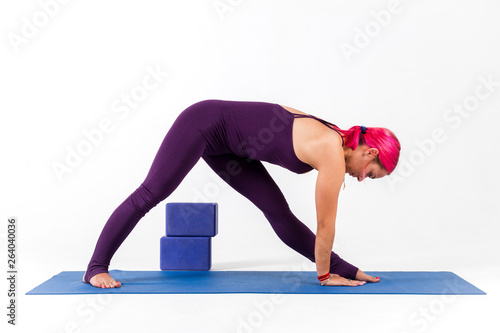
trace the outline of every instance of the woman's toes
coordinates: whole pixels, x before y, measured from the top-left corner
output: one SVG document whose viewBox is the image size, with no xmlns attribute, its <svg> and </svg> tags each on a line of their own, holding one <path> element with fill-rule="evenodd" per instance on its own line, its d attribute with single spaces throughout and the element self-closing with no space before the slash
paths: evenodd
<svg viewBox="0 0 500 333">
<path fill-rule="evenodd" d="M 115 281 L 109 274 L 101 274 L 98 276 L 96 276 L 92 278 L 90 282 L 92 286 L 105 289 L 110 288 L 114 288 L 121 287 L 121 283 L 119 281 Z"/>
</svg>

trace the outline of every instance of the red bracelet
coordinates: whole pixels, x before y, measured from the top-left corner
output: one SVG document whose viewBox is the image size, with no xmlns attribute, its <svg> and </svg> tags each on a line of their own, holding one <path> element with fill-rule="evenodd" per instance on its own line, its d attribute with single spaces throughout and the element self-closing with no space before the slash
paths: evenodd
<svg viewBox="0 0 500 333">
<path fill-rule="evenodd" d="M 328 273 L 321 276 L 318 276 L 318 280 L 321 281 L 328 279 L 330 275 L 330 273 Z"/>
</svg>

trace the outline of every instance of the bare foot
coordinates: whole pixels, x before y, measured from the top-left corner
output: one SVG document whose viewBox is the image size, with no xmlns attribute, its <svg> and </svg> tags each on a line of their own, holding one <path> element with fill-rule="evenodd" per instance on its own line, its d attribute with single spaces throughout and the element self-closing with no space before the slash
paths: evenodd
<svg viewBox="0 0 500 333">
<path fill-rule="evenodd" d="M 368 275 L 360 270 L 358 268 L 358 271 L 355 278 L 357 280 L 371 282 L 379 282 L 380 280 L 380 278 L 379 277 L 375 277 Z"/>
<path fill-rule="evenodd" d="M 121 287 L 121 282 L 117 281 L 116 281 L 111 277 L 109 273 L 100 273 L 93 276 L 90 280 L 90 284 L 95 287 L 104 288 L 110 288 Z"/>
</svg>

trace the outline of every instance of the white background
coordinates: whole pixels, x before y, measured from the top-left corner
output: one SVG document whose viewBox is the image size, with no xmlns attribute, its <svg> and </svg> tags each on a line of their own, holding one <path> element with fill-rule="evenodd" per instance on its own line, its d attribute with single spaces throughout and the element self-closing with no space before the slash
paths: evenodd
<svg viewBox="0 0 500 333">
<path fill-rule="evenodd" d="M 498 275 L 500 271 L 498 208 L 498 152 L 500 92 L 499 4 L 495 1 L 399 1 L 395 7 L 388 1 L 247 1 L 70 1 L 66 4 L 45 0 L 1 2 L 0 109 L 2 251 L 6 251 L 6 222 L 9 215 L 18 217 L 19 292 L 18 327 L 8 329 L 21 332 L 136 332 L 244 332 L 243 321 L 252 332 L 300 332 L 319 329 L 338 332 L 430 332 L 478 330 L 495 325 L 499 299 Z M 261 101 L 284 104 L 328 120 L 343 128 L 358 125 L 387 127 L 396 133 L 402 144 L 400 164 L 391 177 L 359 183 L 347 176 L 345 190 L 341 191 L 334 251 L 364 271 L 417 270 L 452 271 L 489 293 L 485 296 L 461 296 L 446 304 L 439 296 L 287 295 L 268 312 L 259 309 L 258 304 L 270 304 L 270 295 L 114 295 L 104 299 L 96 296 L 24 296 L 27 291 L 63 270 L 85 270 L 102 227 L 115 208 L 143 181 L 162 139 L 178 114 L 187 106 L 204 99 Z M 273 232 L 263 214 L 247 200 L 220 181 L 201 159 L 173 194 L 144 217 L 114 256 L 110 269 L 159 270 L 159 239 L 164 233 L 164 203 L 171 201 L 194 201 L 200 197 L 219 203 L 219 233 L 213 240 L 213 270 L 314 270 L 314 265 L 284 245 Z M 299 218 L 315 231 L 314 187 L 316 171 L 301 176 L 265 163 Z M 65 164 L 68 151 L 86 143 L 85 131 L 95 130 L 105 118 L 114 125 L 72 170 L 58 177 L 53 163 Z M 150 68 L 169 74 L 127 113 L 115 111 L 122 95 L 138 90 Z M 7 304 L 6 284 L 3 278 L 0 304 Z M 434 129 L 441 129 L 440 140 L 433 139 Z M 462 115 L 453 111 L 454 105 L 462 105 Z M 483 80 L 496 82 L 487 89 Z M 7 327 L 6 316 L 2 314 L 2 327 Z M 357 50 L 350 55 L 342 50 L 348 48 Z"/>
</svg>

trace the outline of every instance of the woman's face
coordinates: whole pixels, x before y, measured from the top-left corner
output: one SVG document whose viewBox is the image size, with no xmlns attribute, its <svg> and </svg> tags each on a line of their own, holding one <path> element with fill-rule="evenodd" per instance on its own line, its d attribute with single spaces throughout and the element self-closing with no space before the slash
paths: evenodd
<svg viewBox="0 0 500 333">
<path fill-rule="evenodd" d="M 346 173 L 358 179 L 358 181 L 362 181 L 367 177 L 372 179 L 379 178 L 386 176 L 389 173 L 379 164 L 377 159 L 379 151 L 375 148 L 370 148 L 365 145 L 358 145 L 354 151 L 350 151 L 349 155 L 347 158 L 346 169 Z"/>
</svg>

